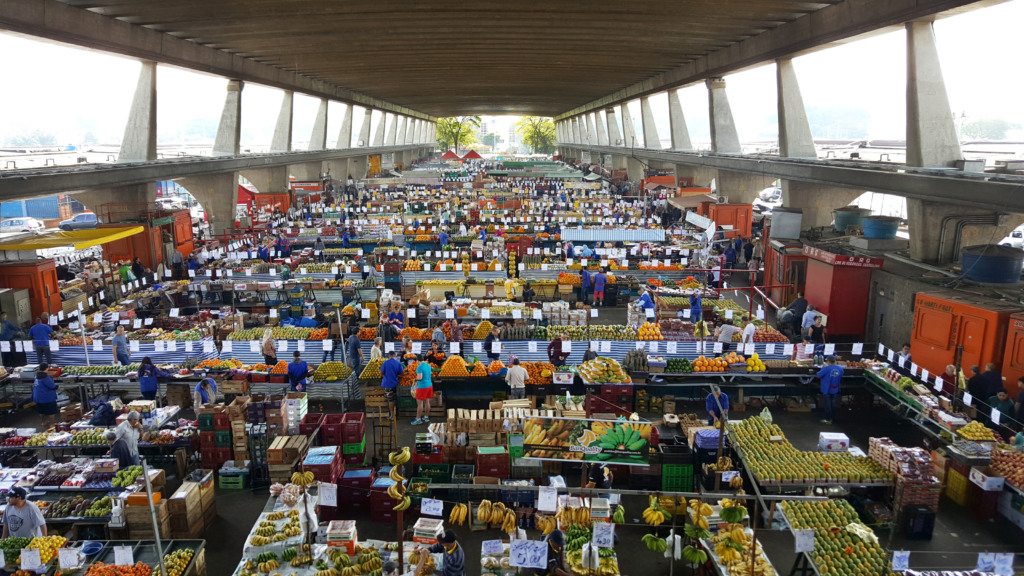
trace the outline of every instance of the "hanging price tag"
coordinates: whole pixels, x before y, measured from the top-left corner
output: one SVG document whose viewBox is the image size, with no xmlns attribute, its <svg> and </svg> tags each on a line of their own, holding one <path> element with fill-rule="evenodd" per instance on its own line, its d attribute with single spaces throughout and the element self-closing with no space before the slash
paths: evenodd
<svg viewBox="0 0 1024 576">
<path fill-rule="evenodd" d="M 132 547 L 127 546 L 114 546 L 114 565 L 131 566 L 135 564 Z"/>
<path fill-rule="evenodd" d="M 482 553 L 485 555 L 502 555 L 504 551 L 503 546 L 503 542 L 500 540 L 488 540 L 482 542 Z"/>
<path fill-rule="evenodd" d="M 861 355 L 863 352 L 863 343 L 854 343 L 851 348 L 851 354 L 854 355 Z"/>
<path fill-rule="evenodd" d="M 43 567 L 41 560 L 39 549 L 31 548 L 33 549 L 25 548 L 21 549 L 20 562 L 20 566 L 22 570 L 37 571 Z"/>
<path fill-rule="evenodd" d="M 545 512 L 553 512 L 557 510 L 557 490 L 552 487 L 541 487 L 539 490 L 538 505 L 538 510 Z"/>
<path fill-rule="evenodd" d="M 319 486 L 320 505 L 325 506 L 337 506 L 337 485 L 335 484 L 322 482 Z"/>
<path fill-rule="evenodd" d="M 909 561 L 910 551 L 894 551 L 892 561 L 892 571 L 905 571 L 909 569 Z"/>
<path fill-rule="evenodd" d="M 421 502 L 421 514 L 438 517 L 443 516 L 443 501 L 429 498 L 423 498 Z"/>
</svg>

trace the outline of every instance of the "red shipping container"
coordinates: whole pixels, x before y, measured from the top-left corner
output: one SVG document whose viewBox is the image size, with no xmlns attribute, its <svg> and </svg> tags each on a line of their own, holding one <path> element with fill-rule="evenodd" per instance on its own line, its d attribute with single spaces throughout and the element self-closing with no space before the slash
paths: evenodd
<svg viewBox="0 0 1024 576">
<path fill-rule="evenodd" d="M 1019 313 L 1011 315 L 1006 340 L 1006 347 L 1003 355 L 1002 374 L 1005 378 L 1004 385 L 1012 398 L 1016 398 L 1018 394 L 1024 390 L 1017 381 L 1024 376 L 1024 314 Z M 965 369 L 966 374 L 970 373 Z"/>
</svg>

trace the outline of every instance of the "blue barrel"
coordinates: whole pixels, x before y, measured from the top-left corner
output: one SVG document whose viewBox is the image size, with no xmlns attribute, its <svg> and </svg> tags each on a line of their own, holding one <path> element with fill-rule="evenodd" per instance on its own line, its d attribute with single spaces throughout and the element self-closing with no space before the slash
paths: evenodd
<svg viewBox="0 0 1024 576">
<path fill-rule="evenodd" d="M 867 216 L 862 218 L 862 226 L 864 237 L 871 239 L 891 239 L 895 238 L 901 219 L 895 217 L 881 216 Z"/>
<path fill-rule="evenodd" d="M 1015 283 L 1020 281 L 1022 269 L 1024 265 L 1024 250 L 1000 245 L 979 245 L 964 248 L 962 252 L 962 264 L 964 277 L 968 280 L 986 283 Z"/>
<path fill-rule="evenodd" d="M 871 210 L 852 206 L 847 206 L 833 210 L 834 222 L 834 231 L 841 233 L 846 231 L 848 227 L 852 227 L 861 228 L 863 218 L 871 214 Z"/>
</svg>

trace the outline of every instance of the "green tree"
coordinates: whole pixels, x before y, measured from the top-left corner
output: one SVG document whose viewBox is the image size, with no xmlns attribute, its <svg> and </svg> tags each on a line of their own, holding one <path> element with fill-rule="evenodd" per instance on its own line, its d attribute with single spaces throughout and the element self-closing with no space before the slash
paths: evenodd
<svg viewBox="0 0 1024 576">
<path fill-rule="evenodd" d="M 556 133 L 554 124 L 550 118 L 545 118 L 533 116 L 527 116 L 518 121 L 515 126 L 517 132 L 521 135 L 523 143 L 532 149 L 534 153 L 545 154 L 553 152 L 556 138 Z"/>
<path fill-rule="evenodd" d="M 8 145 L 17 146 L 42 146 L 55 145 L 57 142 L 55 135 L 37 129 L 30 133 L 25 133 L 17 135 L 9 139 Z"/>
<path fill-rule="evenodd" d="M 993 140 L 1004 140 L 1008 130 L 1019 128 L 1019 125 L 1010 122 L 999 118 L 982 118 L 964 124 L 962 131 L 963 136 L 974 139 Z"/>
<path fill-rule="evenodd" d="M 500 143 L 501 139 L 497 133 L 492 132 L 483 136 L 481 140 L 482 144 L 492 147 L 496 147 Z"/>
<path fill-rule="evenodd" d="M 481 124 L 481 116 L 461 116 L 440 118 L 437 123 L 437 142 L 442 149 L 453 149 L 458 152 L 459 147 L 476 142 L 476 130 Z"/>
</svg>

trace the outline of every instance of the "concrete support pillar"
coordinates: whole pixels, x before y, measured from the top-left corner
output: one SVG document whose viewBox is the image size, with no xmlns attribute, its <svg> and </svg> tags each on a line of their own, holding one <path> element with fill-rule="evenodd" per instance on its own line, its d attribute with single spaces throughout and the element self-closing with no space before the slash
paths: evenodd
<svg viewBox="0 0 1024 576">
<path fill-rule="evenodd" d="M 320 99 L 318 110 L 315 119 L 309 143 L 308 150 L 322 150 L 326 149 L 326 142 L 328 115 L 328 99 Z"/>
<path fill-rule="evenodd" d="M 414 136 L 414 126 L 415 120 L 412 118 L 408 118 L 406 124 L 405 138 L 404 142 L 407 144 L 412 144 Z"/>
<path fill-rule="evenodd" d="M 681 178 L 687 178 L 692 180 L 693 186 L 705 188 L 709 187 L 711 180 L 716 178 L 719 172 L 715 169 L 701 166 L 684 165 L 680 164 L 675 166 L 677 180 Z"/>
<path fill-rule="evenodd" d="M 791 58 L 776 60 L 777 84 L 777 102 L 779 149 L 780 156 L 791 158 L 817 158 L 817 154 L 810 129 L 796 73 Z"/>
<path fill-rule="evenodd" d="M 398 116 L 396 120 L 397 125 L 396 140 L 396 145 L 402 145 L 408 143 L 405 141 L 407 118 L 404 116 Z"/>
<path fill-rule="evenodd" d="M 616 117 L 616 110 L 613 106 L 605 110 L 605 114 L 608 136 L 608 141 L 610 146 L 623 146 L 622 137 Z"/>
<path fill-rule="evenodd" d="M 942 264 L 958 261 L 961 255 L 956 250 L 958 232 L 962 233 L 959 243 L 960 248 L 999 240 L 1024 221 L 1024 214 L 1004 214 L 998 215 L 989 210 L 950 205 L 927 201 L 914 200 L 907 198 L 907 214 L 910 227 L 910 251 L 913 259 L 935 264 Z"/>
<path fill-rule="evenodd" d="M 772 179 L 756 174 L 719 170 L 716 178 L 717 190 L 718 194 L 729 198 L 729 203 L 749 203 L 753 201 L 759 192 L 770 184 Z"/>
<path fill-rule="evenodd" d="M 692 151 L 693 148 L 678 92 L 675 88 L 668 91 L 668 104 L 669 112 L 672 150 L 681 151 Z"/>
<path fill-rule="evenodd" d="M 213 156 L 233 156 L 240 154 L 241 100 L 244 83 L 239 80 L 229 80 L 224 104 L 212 153 Z"/>
<path fill-rule="evenodd" d="M 357 142 L 357 146 L 362 147 L 368 147 L 370 144 L 370 136 L 372 116 L 372 109 L 368 108 L 364 108 L 364 114 L 360 130 L 358 134 Z"/>
<path fill-rule="evenodd" d="M 638 160 L 630 156 L 626 158 L 626 167 L 628 178 L 631 181 L 638 183 L 645 178 L 644 168 L 643 164 Z"/>
<path fill-rule="evenodd" d="M 376 128 L 372 142 L 372 146 L 377 147 L 383 146 L 384 142 L 386 126 L 387 114 L 382 111 L 378 124 Z"/>
<path fill-rule="evenodd" d="M 422 120 L 416 120 L 415 138 L 414 143 L 423 143 L 423 131 L 425 122 Z"/>
<path fill-rule="evenodd" d="M 366 156 L 359 156 L 357 157 L 353 157 L 349 159 L 349 173 L 356 181 L 366 177 L 366 173 L 368 168 L 368 160 Z"/>
<path fill-rule="evenodd" d="M 801 229 L 807 230 L 811 228 L 829 226 L 833 221 L 833 210 L 848 205 L 862 194 L 862 190 L 843 188 L 792 180 L 782 180 L 783 204 L 786 208 L 800 209 L 802 213 Z"/>
<path fill-rule="evenodd" d="M 629 108 L 627 104 L 621 104 L 622 114 L 623 138 L 623 146 L 630 148 L 634 148 L 640 146 L 640 140 L 637 136 L 637 134 Z"/>
<path fill-rule="evenodd" d="M 662 149 L 660 138 L 658 134 L 657 126 L 653 116 L 653 112 L 648 96 L 641 98 L 641 117 L 645 148 L 650 149 Z"/>
<path fill-rule="evenodd" d="M 118 156 L 118 162 L 133 162 L 155 160 L 157 156 L 156 146 L 157 126 L 157 68 L 155 62 L 145 61 L 142 63 L 135 93 Z"/>
<path fill-rule="evenodd" d="M 431 151 L 435 150 L 437 146 L 436 141 L 436 135 L 437 123 L 433 121 L 430 125 L 430 130 L 428 139 L 428 143 Z"/>
<path fill-rule="evenodd" d="M 284 91 L 281 107 L 273 135 L 271 146 L 271 152 L 291 152 L 293 120 L 293 103 L 294 93 L 291 91 Z"/>
<path fill-rule="evenodd" d="M 593 146 L 599 144 L 598 133 L 596 123 L 597 125 L 597 116 L 594 112 L 589 114 L 587 114 L 588 126 L 589 144 Z"/>
<path fill-rule="evenodd" d="M 572 120 L 572 138 L 571 142 L 575 144 L 581 143 L 580 133 L 579 118 L 575 116 Z"/>
<path fill-rule="evenodd" d="M 742 152 L 735 124 L 726 92 L 725 80 L 721 78 L 710 78 L 705 81 L 708 91 L 710 128 L 712 144 L 712 151 L 716 153 L 729 153 L 738 154 Z"/>
<path fill-rule="evenodd" d="M 931 22 L 911 22 L 906 24 L 907 40 L 907 149 L 907 165 L 919 167 L 949 167 L 952 161 L 963 159 L 945 86 L 935 40 L 934 29 Z"/>
<path fill-rule="evenodd" d="M 398 117 L 393 114 L 387 114 L 384 119 L 391 118 L 391 122 L 388 127 L 386 141 L 386 145 L 390 146 L 394 146 L 396 144 L 397 134 Z"/>
<path fill-rule="evenodd" d="M 346 109 L 343 118 L 335 148 L 338 149 L 346 149 L 351 147 L 353 116 L 353 107 L 350 105 L 346 105 Z"/>
<path fill-rule="evenodd" d="M 592 124 L 588 114 L 580 115 L 580 126 L 581 144 L 587 145 L 589 146 L 594 144 L 594 138 Z"/>
<path fill-rule="evenodd" d="M 347 158 L 339 159 L 325 160 L 322 164 L 322 173 L 329 174 L 332 179 L 340 181 L 343 183 L 347 180 L 349 171 L 348 168 L 349 162 Z"/>
<path fill-rule="evenodd" d="M 260 193 L 279 193 L 287 191 L 289 187 L 290 166 L 276 166 L 274 167 L 249 169 L 240 172 L 240 175 L 247 179 Z"/>
<path fill-rule="evenodd" d="M 234 172 L 199 176 L 180 179 L 179 183 L 191 193 L 202 205 L 215 235 L 226 233 L 228 229 L 234 227 L 236 207 L 238 196 L 238 173 Z"/>
<path fill-rule="evenodd" d="M 122 186 L 110 188 L 88 190 L 74 194 L 75 199 L 80 202 L 88 209 L 99 214 L 101 205 L 114 203 L 140 206 L 152 206 L 156 199 L 156 182 L 144 184 Z"/>
<path fill-rule="evenodd" d="M 601 117 L 600 112 L 595 112 L 594 114 L 597 133 L 597 143 L 602 146 L 607 146 L 609 141 L 608 142 L 607 126 Z"/>
</svg>

